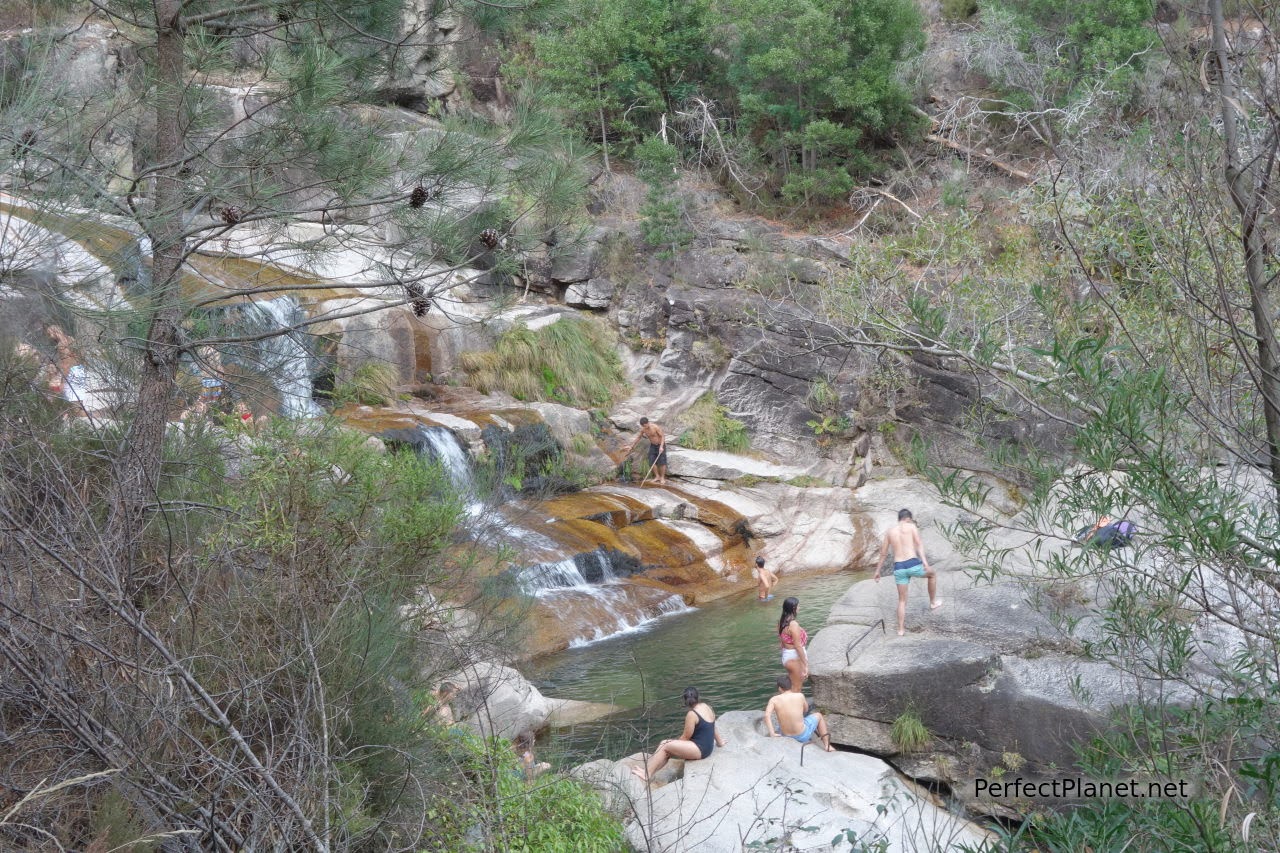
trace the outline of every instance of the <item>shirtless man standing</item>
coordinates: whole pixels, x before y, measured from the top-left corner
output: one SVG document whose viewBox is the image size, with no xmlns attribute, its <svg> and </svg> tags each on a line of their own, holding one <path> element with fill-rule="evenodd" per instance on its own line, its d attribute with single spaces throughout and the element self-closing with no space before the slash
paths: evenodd
<svg viewBox="0 0 1280 853">
<path fill-rule="evenodd" d="M 832 752 L 827 724 L 822 714 L 818 712 L 805 715 L 809 704 L 802 693 L 792 692 L 790 675 L 779 675 L 776 681 L 777 691 L 776 695 L 770 699 L 766 707 L 764 717 L 765 725 L 771 737 L 779 737 L 779 732 L 774 729 L 772 717 L 776 714 L 781 735 L 791 737 L 801 743 L 808 743 L 815 733 L 821 741 L 825 751 Z"/>
<path fill-rule="evenodd" d="M 771 590 L 778 580 L 778 576 L 773 572 L 765 567 L 765 560 L 762 556 L 758 556 L 755 561 L 758 584 L 758 600 L 762 602 L 767 602 L 773 598 Z"/>
<path fill-rule="evenodd" d="M 891 549 L 894 557 L 894 574 L 898 595 L 897 611 L 898 635 L 902 637 L 905 633 L 905 612 L 910 578 L 922 576 L 926 577 L 931 609 L 936 609 L 944 603 L 936 595 L 936 573 L 929 567 L 920 536 L 910 510 L 902 508 L 898 515 L 898 524 L 887 531 L 879 555 L 874 579 L 878 582 L 886 555 Z"/>
<path fill-rule="evenodd" d="M 649 441 L 649 468 L 657 472 L 657 485 L 665 485 L 668 461 L 665 444 L 665 437 L 663 432 L 655 423 L 651 423 L 647 417 L 641 417 L 640 422 L 640 431 L 627 450 L 626 455 L 631 453 L 642 437 Z"/>
</svg>

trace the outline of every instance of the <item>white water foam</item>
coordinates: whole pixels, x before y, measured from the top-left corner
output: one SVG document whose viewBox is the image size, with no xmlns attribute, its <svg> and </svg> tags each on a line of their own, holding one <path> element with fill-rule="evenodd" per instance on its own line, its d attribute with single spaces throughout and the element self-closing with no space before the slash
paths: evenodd
<svg viewBox="0 0 1280 853">
<path fill-rule="evenodd" d="M 419 425 L 418 430 L 433 457 L 442 465 L 452 484 L 466 495 L 471 496 L 474 490 L 474 483 L 469 456 L 456 435 L 449 429 L 439 426 Z"/>
<path fill-rule="evenodd" d="M 312 397 L 313 357 L 305 342 L 305 336 L 296 330 L 297 325 L 305 320 L 305 315 L 294 296 L 283 296 L 273 299 L 253 302 L 270 327 L 283 332 L 260 342 L 262 366 L 273 378 L 280 401 L 282 414 L 290 418 L 312 418 L 321 416 L 322 410 Z"/>
<path fill-rule="evenodd" d="M 695 608 L 689 607 L 680 596 L 672 595 L 659 602 L 655 613 L 641 615 L 639 619 L 633 620 L 622 615 L 614 608 L 609 606 L 609 592 L 616 590 L 624 595 L 623 588 L 617 584 L 610 584 L 605 586 L 592 588 L 600 591 L 601 595 L 597 596 L 609 611 L 616 615 L 617 619 L 613 625 L 599 625 L 591 636 L 574 638 L 568 645 L 569 648 L 580 648 L 600 641 L 649 630 L 660 620 L 669 616 L 693 611 Z"/>
<path fill-rule="evenodd" d="M 535 596 L 545 604 L 568 594 L 597 614 L 598 621 L 590 635 L 572 639 L 569 647 L 578 647 L 620 635 L 645 630 L 664 617 L 692 610 L 679 595 L 669 595 L 654 603 L 641 604 L 637 601 L 636 588 L 617 576 L 607 552 L 598 550 L 535 564 L 516 571 L 513 576 L 524 594 Z M 443 426 L 418 425 L 424 450 L 442 465 L 454 486 L 467 496 L 469 516 L 480 517 L 485 507 L 474 497 L 474 479 L 469 455 L 456 434 Z M 499 528 L 500 535 L 510 540 L 554 549 L 563 555 L 564 551 L 544 535 L 510 524 Z M 585 564 L 591 577 L 599 576 L 599 583 L 592 583 L 582 571 Z"/>
</svg>

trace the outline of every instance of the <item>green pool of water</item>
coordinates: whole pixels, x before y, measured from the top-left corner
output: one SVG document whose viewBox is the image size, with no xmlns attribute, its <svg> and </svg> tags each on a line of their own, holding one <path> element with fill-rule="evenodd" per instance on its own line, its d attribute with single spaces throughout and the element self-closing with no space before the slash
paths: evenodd
<svg viewBox="0 0 1280 853">
<path fill-rule="evenodd" d="M 623 710 L 605 719 L 554 730 L 540 741 L 539 759 L 549 758 L 566 767 L 600 758 L 617 759 L 680 733 L 685 713 L 680 698 L 685 687 L 694 685 L 719 714 L 729 710 L 761 710 L 775 690 L 774 679 L 784 671 L 780 665 L 777 626 L 783 598 L 793 595 L 800 599 L 799 620 L 811 637 L 824 625 L 831 607 L 853 584 L 869 575 L 864 571 L 849 571 L 823 575 L 781 579 L 771 602 L 760 604 L 752 592 L 713 602 L 695 611 L 660 620 L 643 631 L 623 635 L 528 662 L 520 668 L 545 696 L 614 704 Z"/>
</svg>

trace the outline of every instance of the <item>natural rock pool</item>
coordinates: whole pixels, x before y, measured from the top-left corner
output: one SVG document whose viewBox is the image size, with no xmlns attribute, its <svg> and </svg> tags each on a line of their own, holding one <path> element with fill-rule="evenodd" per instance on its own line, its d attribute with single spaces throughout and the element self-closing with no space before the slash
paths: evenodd
<svg viewBox="0 0 1280 853">
<path fill-rule="evenodd" d="M 812 638 L 824 624 L 832 604 L 869 572 L 858 570 L 800 577 L 781 576 L 773 601 L 758 603 L 754 591 L 711 602 L 694 611 L 659 620 L 643 629 L 533 660 L 521 666 L 523 673 L 547 697 L 615 704 L 621 710 L 603 719 L 555 729 L 540 744 L 539 759 L 548 758 L 565 767 L 604 757 L 616 759 L 680 733 L 685 713 L 679 697 L 686 686 L 695 686 L 719 714 L 729 710 L 763 710 L 777 675 L 782 674 L 776 628 L 783 598 L 794 595 L 800 599 L 799 620 Z"/>
</svg>

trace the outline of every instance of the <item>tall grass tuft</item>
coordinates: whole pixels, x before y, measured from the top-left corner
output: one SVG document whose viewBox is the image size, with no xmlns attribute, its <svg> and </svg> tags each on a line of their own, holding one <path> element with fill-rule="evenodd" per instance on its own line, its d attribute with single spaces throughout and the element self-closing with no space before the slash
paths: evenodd
<svg viewBox="0 0 1280 853">
<path fill-rule="evenodd" d="M 551 401 L 582 408 L 608 406 L 625 387 L 622 366 L 609 333 L 599 323 L 581 318 L 564 318 L 534 332 L 522 324 L 501 335 L 491 351 L 462 354 L 462 364 L 473 384 L 486 393 L 497 390 L 505 391 L 517 399 Z"/>
<path fill-rule="evenodd" d="M 929 743 L 932 737 L 919 715 L 914 709 L 908 708 L 893 721 L 891 728 L 891 738 L 897 748 L 904 753 L 917 752 Z"/>
<path fill-rule="evenodd" d="M 368 361 L 361 364 L 352 371 L 350 378 L 337 383 L 331 395 L 335 407 L 350 404 L 377 406 L 387 405 L 395 396 L 395 387 L 397 383 L 397 371 L 393 365 L 378 361 Z"/>
<path fill-rule="evenodd" d="M 688 428 L 680 435 L 680 444 L 694 449 L 713 450 L 741 453 L 750 449 L 750 437 L 743 422 L 728 417 L 728 410 L 719 404 L 714 393 L 709 391 L 700 397 L 681 417 Z"/>
</svg>

